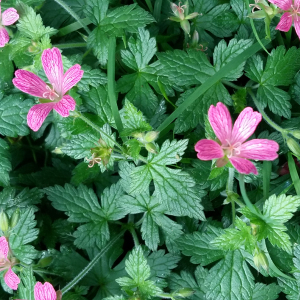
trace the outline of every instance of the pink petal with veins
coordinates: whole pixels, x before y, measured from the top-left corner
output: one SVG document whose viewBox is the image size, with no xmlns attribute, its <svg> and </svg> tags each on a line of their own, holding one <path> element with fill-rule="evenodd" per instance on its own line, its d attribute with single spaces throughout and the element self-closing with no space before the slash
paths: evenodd
<svg viewBox="0 0 300 300">
<path fill-rule="evenodd" d="M 66 71 L 66 72 L 63 77 L 63 95 L 75 85 L 80 81 L 83 75 L 84 71 L 81 70 L 81 66 L 78 64 L 76 64 Z"/>
<path fill-rule="evenodd" d="M 60 52 L 59 49 L 54 47 L 53 49 L 48 49 L 44 50 L 41 58 L 43 67 L 46 75 L 51 85 L 54 85 L 54 88 L 57 93 L 61 96 L 63 95 L 62 92 L 63 74 L 63 70 L 62 57 Z"/>
<path fill-rule="evenodd" d="M 47 89 L 47 85 L 43 80 L 33 73 L 25 70 L 17 70 L 15 73 L 15 78 L 13 79 L 13 83 L 17 88 L 25 93 L 41 98 L 46 98 L 42 95 L 46 92 L 50 92 Z"/>
<path fill-rule="evenodd" d="M 296 15 L 294 18 L 294 24 L 295 30 L 300 40 L 300 16 Z M 300 3 L 300 0 L 299 1 Z"/>
<path fill-rule="evenodd" d="M 9 37 L 8 33 L 6 29 L 2 27 L 1 29 L 0 27 L 0 47 L 4 47 L 8 42 L 9 41 Z"/>
<path fill-rule="evenodd" d="M 211 125 L 216 135 L 222 144 L 226 144 L 226 140 L 229 140 L 231 136 L 232 126 L 232 120 L 229 111 L 226 106 L 222 103 L 218 102 L 216 106 L 211 105 L 208 112 L 208 117 Z"/>
<path fill-rule="evenodd" d="M 34 294 L 35 300 L 56 300 L 57 298 L 55 290 L 51 284 L 47 282 L 44 283 L 44 286 L 41 282 L 37 282 L 34 288 Z"/>
<path fill-rule="evenodd" d="M 3 235 L 0 239 L 0 256 L 5 257 L 3 258 L 7 258 L 7 257 L 9 250 L 9 246 L 7 241 L 5 237 Z"/>
<path fill-rule="evenodd" d="M 220 145 L 216 142 L 212 140 L 203 139 L 203 140 L 198 141 L 195 146 L 195 150 L 197 153 L 198 151 L 197 156 L 200 160 L 210 160 L 218 158 L 222 158 L 224 155 L 223 151 Z"/>
<path fill-rule="evenodd" d="M 256 175 L 258 174 L 257 170 L 253 163 L 250 161 L 246 159 L 238 157 L 231 157 L 229 159 L 232 164 L 236 169 L 239 173 L 244 174 L 248 174 L 253 173 Z"/>
<path fill-rule="evenodd" d="M 54 109 L 55 110 L 63 117 L 67 117 L 69 116 L 69 112 L 71 109 L 71 111 L 75 110 L 76 104 L 75 100 L 70 96 L 69 95 L 65 95 L 59 102 L 55 104 Z"/>
<path fill-rule="evenodd" d="M 29 111 L 27 117 L 27 122 L 29 127 L 34 131 L 38 131 L 44 121 L 50 112 L 54 107 L 55 103 L 41 103 L 43 104 L 38 104 L 33 106 Z"/>
<path fill-rule="evenodd" d="M 9 268 L 4 277 L 4 280 L 5 282 L 11 289 L 16 290 L 18 289 L 18 285 L 20 282 L 20 281 L 19 277 L 15 274 L 11 268 Z"/>
<path fill-rule="evenodd" d="M 253 112 L 253 109 L 250 107 L 246 107 L 240 114 L 234 124 L 231 139 L 231 143 L 232 145 L 238 142 L 242 143 L 248 139 L 254 132 L 256 128 L 262 119 L 262 118 L 261 114 L 257 112 Z"/>
<path fill-rule="evenodd" d="M 277 151 L 279 150 L 279 146 L 277 142 L 271 140 L 265 139 L 253 139 L 241 145 L 240 150 L 240 154 L 239 152 L 238 157 L 240 157 L 257 160 L 271 160 L 269 161 L 275 160 L 278 156 Z"/>
<path fill-rule="evenodd" d="M 291 7 L 293 3 L 292 0 L 270 0 L 268 1 L 274 4 L 283 10 L 289 10 Z"/>
<path fill-rule="evenodd" d="M 16 22 L 19 18 L 19 16 L 16 9 L 12 8 L 9 8 L 3 12 L 2 17 L 2 24 L 6 26 L 11 25 Z"/>
<path fill-rule="evenodd" d="M 288 32 L 291 26 L 292 26 L 293 18 L 291 14 L 287 12 L 281 16 L 281 17 L 280 21 L 276 27 L 276 29 L 284 32 Z"/>
</svg>

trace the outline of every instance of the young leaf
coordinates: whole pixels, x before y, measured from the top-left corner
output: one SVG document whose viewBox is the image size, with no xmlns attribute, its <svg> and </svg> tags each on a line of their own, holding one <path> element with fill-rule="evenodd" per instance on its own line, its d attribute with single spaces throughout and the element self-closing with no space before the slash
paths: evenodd
<svg viewBox="0 0 300 300">
<path fill-rule="evenodd" d="M 34 276 L 33 275 L 32 267 L 28 267 L 30 268 L 24 268 L 20 274 L 21 280 L 20 284 L 18 286 L 18 296 L 16 297 L 29 300 L 34 300 L 34 287 L 36 283 L 36 280 Z"/>
</svg>

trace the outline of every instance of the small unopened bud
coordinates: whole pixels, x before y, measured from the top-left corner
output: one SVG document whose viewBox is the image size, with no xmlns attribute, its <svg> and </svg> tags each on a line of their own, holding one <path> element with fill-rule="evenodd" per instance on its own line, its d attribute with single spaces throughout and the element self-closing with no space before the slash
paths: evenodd
<svg viewBox="0 0 300 300">
<path fill-rule="evenodd" d="M 190 24 L 188 20 L 182 20 L 180 23 L 181 27 L 186 34 L 190 35 Z"/>
<path fill-rule="evenodd" d="M 193 289 L 189 288 L 183 288 L 181 289 L 176 292 L 176 296 L 178 296 L 184 298 L 192 296 L 195 292 Z"/>
<path fill-rule="evenodd" d="M 156 146 L 152 143 L 147 143 L 146 145 L 145 143 L 145 148 L 146 148 L 148 152 L 156 154 L 157 152 Z"/>
<path fill-rule="evenodd" d="M 20 218 L 20 210 L 18 207 L 13 214 L 10 221 L 10 227 L 13 228 L 16 226 Z"/>
<path fill-rule="evenodd" d="M 7 232 L 9 228 L 9 222 L 7 214 L 2 210 L 0 214 L 0 229 L 1 229 L 3 233 Z"/>
<path fill-rule="evenodd" d="M 259 270 L 261 266 L 266 272 L 268 272 L 269 266 L 268 260 L 264 252 L 257 248 L 256 248 L 254 253 L 253 260 L 254 263 L 257 269 Z"/>
<path fill-rule="evenodd" d="M 38 265 L 39 267 L 44 268 L 50 265 L 53 260 L 53 257 L 52 256 L 49 256 L 45 257 L 39 260 Z"/>
<path fill-rule="evenodd" d="M 255 236 L 256 236 L 259 231 L 259 227 L 261 226 L 251 223 L 250 224 L 252 231 L 252 235 Z"/>
<path fill-rule="evenodd" d="M 192 37 L 192 41 L 191 46 L 193 47 L 197 47 L 199 42 L 199 33 L 195 30 Z"/>
<path fill-rule="evenodd" d="M 52 152 L 52 153 L 59 154 L 63 154 L 62 150 L 60 149 L 62 148 L 56 147 L 55 148 Z"/>
<path fill-rule="evenodd" d="M 300 148 L 299 143 L 292 138 L 288 138 L 287 141 L 288 148 L 295 154 L 298 156 L 300 156 Z"/>
<path fill-rule="evenodd" d="M 155 131 L 151 131 L 147 133 L 146 134 L 144 138 L 145 142 L 149 143 L 154 141 L 158 138 L 159 132 Z"/>
<path fill-rule="evenodd" d="M 136 132 L 132 134 L 133 137 L 138 139 L 142 139 L 144 137 L 144 133 L 140 132 Z"/>
<path fill-rule="evenodd" d="M 298 139 L 300 139 L 300 130 L 294 130 L 291 132 L 294 137 Z"/>
</svg>

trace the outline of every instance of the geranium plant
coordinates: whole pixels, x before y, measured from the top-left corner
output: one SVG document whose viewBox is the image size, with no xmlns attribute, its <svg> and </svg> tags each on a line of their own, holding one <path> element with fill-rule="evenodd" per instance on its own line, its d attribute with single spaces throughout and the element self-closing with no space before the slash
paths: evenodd
<svg viewBox="0 0 300 300">
<path fill-rule="evenodd" d="M 248 300 L 298 299 L 300 287 L 300 179 L 299 175 L 300 157 L 300 52 L 299 48 L 300 0 L 190 0 L 182 2 L 155 0 L 1 0 L 0 20 L 0 300 L 114 300 L 179 299 L 206 300 L 225 299 Z"/>
</svg>

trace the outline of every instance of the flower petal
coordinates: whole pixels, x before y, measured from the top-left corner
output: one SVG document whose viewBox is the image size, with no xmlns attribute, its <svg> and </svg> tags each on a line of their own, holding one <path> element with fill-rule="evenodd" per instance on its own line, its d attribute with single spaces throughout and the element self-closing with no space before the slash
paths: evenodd
<svg viewBox="0 0 300 300">
<path fill-rule="evenodd" d="M 64 94 L 80 81 L 83 75 L 84 71 L 81 70 L 81 66 L 78 64 L 76 64 L 66 71 L 66 72 L 63 77 L 63 94 Z"/>
<path fill-rule="evenodd" d="M 16 9 L 12 8 L 9 8 L 3 12 L 2 17 L 2 25 L 9 26 L 7 25 L 11 25 L 16 22 L 19 18 L 19 16 Z"/>
<path fill-rule="evenodd" d="M 18 284 L 20 283 L 20 279 L 19 278 L 13 271 L 10 266 L 4 277 L 4 280 L 5 282 L 11 289 L 16 290 L 18 289 Z"/>
<path fill-rule="evenodd" d="M 74 110 L 76 106 L 76 102 L 75 101 L 71 96 L 67 95 L 65 95 L 59 102 L 55 104 L 54 109 L 55 110 L 63 117 L 68 117 L 69 115 L 69 113 L 70 109 L 72 111 Z"/>
<path fill-rule="evenodd" d="M 300 40 L 300 16 L 296 15 L 294 18 L 294 24 L 296 32 Z M 300 0 L 299 1 L 299 6 L 300 4 Z"/>
<path fill-rule="evenodd" d="M 8 42 L 9 40 L 9 36 L 7 30 L 4 28 L 0 28 L 0 47 L 4 47 Z"/>
<path fill-rule="evenodd" d="M 232 121 L 231 116 L 227 108 L 223 103 L 219 102 L 218 102 L 216 106 L 211 105 L 208 112 L 208 117 L 211 125 L 216 135 L 222 144 L 226 144 L 226 140 L 229 140 L 231 136 L 232 126 Z"/>
<path fill-rule="evenodd" d="M 278 7 L 282 9 L 283 10 L 289 10 L 291 7 L 293 3 L 292 0 L 267 0 L 270 2 L 274 4 Z"/>
<path fill-rule="evenodd" d="M 240 157 L 257 160 L 275 160 L 278 156 L 277 151 L 279 150 L 279 146 L 278 143 L 272 140 L 264 139 L 253 139 L 243 144 L 240 148 L 240 154 L 238 154 L 238 157 Z"/>
<path fill-rule="evenodd" d="M 43 67 L 46 75 L 49 81 L 54 88 L 54 89 L 60 96 L 64 95 L 62 94 L 63 72 L 63 68 L 62 57 L 60 52 L 59 49 L 54 47 L 53 49 L 48 49 L 44 50 L 41 58 Z"/>
<path fill-rule="evenodd" d="M 34 290 L 34 294 L 35 300 L 56 300 L 56 293 L 54 288 L 50 283 L 46 282 L 45 281 L 44 286 L 41 282 L 37 282 L 35 285 Z"/>
<path fill-rule="evenodd" d="M 280 21 L 276 27 L 276 30 L 279 30 L 284 32 L 288 32 L 292 25 L 293 19 L 292 15 L 288 12 L 287 12 L 283 14 L 280 20 Z"/>
<path fill-rule="evenodd" d="M 250 161 L 246 159 L 238 157 L 231 157 L 229 159 L 232 164 L 236 169 L 239 173 L 244 174 L 248 174 L 253 173 L 256 175 L 258 174 L 257 170 L 253 163 Z"/>
<path fill-rule="evenodd" d="M 39 77 L 33 73 L 25 70 L 17 70 L 15 73 L 15 78 L 13 79 L 13 83 L 17 88 L 25 93 L 41 98 L 46 98 L 42 95 L 46 92 L 48 92 L 47 88 L 47 84 Z"/>
<path fill-rule="evenodd" d="M 9 246 L 7 241 L 5 237 L 3 235 L 0 239 L 0 256 L 6 258 L 7 258 L 7 257 L 9 250 Z"/>
<path fill-rule="evenodd" d="M 253 109 L 250 107 L 246 107 L 240 114 L 234 124 L 234 125 L 231 138 L 231 144 L 233 145 L 238 142 L 242 143 L 250 137 L 254 132 L 256 128 L 262 119 L 261 113 L 257 112 L 253 112 Z"/>
<path fill-rule="evenodd" d="M 216 142 L 212 140 L 203 139 L 203 140 L 198 141 L 195 146 L 195 150 L 197 153 L 198 151 L 197 156 L 200 160 L 210 160 L 218 158 L 222 158 L 224 155 L 223 151 L 220 145 Z"/>
<path fill-rule="evenodd" d="M 55 103 L 44 103 L 42 104 L 38 104 L 33 106 L 29 111 L 27 117 L 27 122 L 29 127 L 34 131 L 38 131 L 44 121 L 50 112 L 54 107 Z"/>
</svg>

